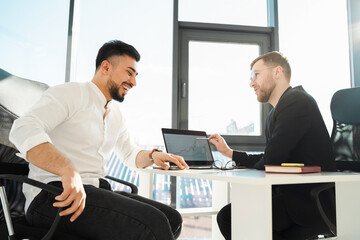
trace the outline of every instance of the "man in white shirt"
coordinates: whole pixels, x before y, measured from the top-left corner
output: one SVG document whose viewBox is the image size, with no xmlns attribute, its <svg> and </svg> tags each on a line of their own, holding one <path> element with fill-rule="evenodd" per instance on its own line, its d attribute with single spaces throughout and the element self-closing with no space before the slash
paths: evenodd
<svg viewBox="0 0 360 240">
<path fill-rule="evenodd" d="M 124 163 L 131 167 L 143 168 L 155 164 L 168 169 L 166 162 L 172 162 L 183 169 L 188 167 L 182 157 L 164 153 L 156 149 L 152 151 L 141 150 L 132 143 L 120 110 L 120 104 L 129 90 L 136 85 L 137 67 L 136 62 L 140 61 L 140 55 L 134 47 L 118 40 L 106 42 L 100 49 L 96 61 L 96 72 L 91 82 L 85 83 L 68 83 L 51 88 L 45 92 L 40 101 L 27 113 L 14 122 L 10 135 L 10 139 L 18 149 L 23 158 L 29 161 L 30 172 L 28 177 L 63 188 L 62 195 L 54 196 L 28 185 L 24 185 L 23 191 L 26 198 L 26 217 L 30 224 L 41 227 L 49 227 L 56 212 L 56 207 L 67 207 L 59 214 L 63 217 L 59 226 L 59 230 L 90 239 L 162 239 L 167 240 L 176 238 L 180 235 L 182 219 L 178 212 L 170 207 L 154 201 L 126 193 L 120 194 L 112 192 L 107 181 L 101 179 L 106 175 L 105 165 L 113 151 Z"/>
</svg>

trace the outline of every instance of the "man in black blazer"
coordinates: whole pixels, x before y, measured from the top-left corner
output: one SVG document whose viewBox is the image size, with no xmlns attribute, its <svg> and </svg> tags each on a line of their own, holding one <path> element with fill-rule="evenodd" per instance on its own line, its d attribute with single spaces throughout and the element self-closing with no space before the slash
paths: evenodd
<svg viewBox="0 0 360 240">
<path fill-rule="evenodd" d="M 256 169 L 263 170 L 265 165 L 279 165 L 284 162 L 291 163 L 303 163 L 307 165 L 314 165 L 321 166 L 322 171 L 332 171 L 336 170 L 334 157 L 330 138 L 316 102 L 301 86 L 292 88 L 290 85 L 291 69 L 287 59 L 280 52 L 270 52 L 255 59 L 251 64 L 252 71 L 250 85 L 254 90 L 259 102 L 270 103 L 273 107 L 266 120 L 266 146 L 263 154 L 249 155 L 244 152 L 235 151 L 230 149 L 222 137 L 216 133 L 210 136 L 210 142 L 216 146 L 217 150 L 226 156 L 234 160 L 237 164 Z M 316 215 L 316 207 L 311 202 L 309 196 L 310 189 L 315 186 L 312 184 L 303 184 L 299 185 L 286 185 L 273 187 L 273 225 L 274 239 L 283 239 L 282 234 L 292 228 L 299 226 L 309 229 L 309 236 L 315 228 L 320 228 L 320 216 Z M 226 239 L 231 239 L 231 203 L 219 212 L 217 218 L 220 230 Z"/>
</svg>

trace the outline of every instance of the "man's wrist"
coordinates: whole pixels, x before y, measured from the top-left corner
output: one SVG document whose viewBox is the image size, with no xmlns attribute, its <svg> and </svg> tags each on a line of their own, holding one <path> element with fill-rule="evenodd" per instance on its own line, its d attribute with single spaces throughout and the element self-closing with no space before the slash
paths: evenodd
<svg viewBox="0 0 360 240">
<path fill-rule="evenodd" d="M 233 150 L 231 149 L 229 149 L 226 156 L 231 159 L 232 159 L 233 155 Z"/>
<path fill-rule="evenodd" d="M 66 176 L 71 176 L 76 175 L 74 174 L 78 172 L 77 171 L 74 166 L 70 163 L 66 164 L 66 166 L 60 168 L 59 172 L 59 176 L 62 177 L 68 175 Z"/>
<path fill-rule="evenodd" d="M 149 156 L 149 160 L 153 162 L 154 162 L 153 155 L 154 152 L 163 152 L 159 149 L 155 148 L 150 152 Z"/>
</svg>

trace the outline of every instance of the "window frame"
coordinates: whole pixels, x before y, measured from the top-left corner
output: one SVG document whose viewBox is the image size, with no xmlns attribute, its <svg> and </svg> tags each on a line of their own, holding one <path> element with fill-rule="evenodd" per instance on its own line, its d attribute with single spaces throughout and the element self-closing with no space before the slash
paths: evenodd
<svg viewBox="0 0 360 240">
<path fill-rule="evenodd" d="M 274 50 L 274 27 L 261 27 L 204 23 L 182 22 L 177 22 L 178 31 L 176 40 L 178 50 L 177 59 L 174 58 L 174 62 L 177 62 L 176 69 L 177 74 L 173 78 L 173 94 L 172 127 L 182 129 L 188 129 L 188 111 L 189 107 L 188 96 L 188 89 L 189 81 L 188 77 L 189 61 L 189 41 L 219 42 L 227 42 L 245 44 L 251 44 L 258 45 L 260 50 L 259 55 Z M 265 145 L 265 125 L 266 117 L 271 108 L 270 104 L 261 104 L 261 131 L 260 136 L 230 135 L 223 135 L 230 147 L 247 151 L 262 151 Z M 175 64 L 174 69 L 175 72 Z"/>
</svg>

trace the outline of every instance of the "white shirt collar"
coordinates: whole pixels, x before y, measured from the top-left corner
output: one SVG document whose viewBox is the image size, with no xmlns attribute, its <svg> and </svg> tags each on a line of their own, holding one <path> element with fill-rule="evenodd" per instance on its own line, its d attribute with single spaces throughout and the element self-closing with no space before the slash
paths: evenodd
<svg viewBox="0 0 360 240">
<path fill-rule="evenodd" d="M 101 102 L 102 106 L 105 106 L 107 102 L 107 100 L 103 93 L 101 91 L 97 86 L 97 85 L 92 82 L 89 82 L 90 89 L 91 88 L 94 92 L 95 94 L 98 98 L 100 104 Z M 109 104 L 111 102 L 110 100 Z"/>
</svg>

